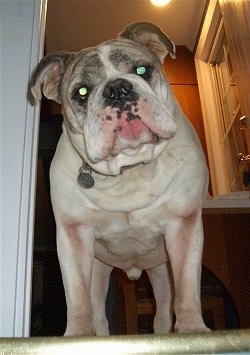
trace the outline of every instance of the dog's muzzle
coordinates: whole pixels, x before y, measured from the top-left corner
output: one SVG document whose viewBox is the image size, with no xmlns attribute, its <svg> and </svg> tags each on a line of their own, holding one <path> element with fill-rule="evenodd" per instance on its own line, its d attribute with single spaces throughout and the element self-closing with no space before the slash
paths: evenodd
<svg viewBox="0 0 250 355">
<path fill-rule="evenodd" d="M 140 163 L 146 163 L 152 160 L 155 154 L 154 150 L 163 140 L 171 138 L 176 133 L 176 127 L 171 113 L 168 109 L 160 95 L 158 95 L 145 83 L 140 79 L 120 77 L 116 77 L 106 82 L 96 94 L 94 99 L 89 107 L 88 114 L 84 126 L 85 145 L 89 162 L 96 164 L 105 161 L 112 165 L 112 161 L 116 161 L 116 169 L 110 169 L 106 172 L 112 171 L 112 175 L 116 175 L 120 173 L 120 169 L 124 166 L 134 165 Z"/>
</svg>

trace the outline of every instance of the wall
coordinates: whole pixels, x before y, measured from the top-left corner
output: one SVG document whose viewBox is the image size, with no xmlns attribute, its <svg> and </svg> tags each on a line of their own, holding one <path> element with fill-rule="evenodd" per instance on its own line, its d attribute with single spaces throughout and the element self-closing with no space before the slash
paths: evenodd
<svg viewBox="0 0 250 355">
<path fill-rule="evenodd" d="M 15 1 L 1 0 L 0 23 L 0 50 L 1 54 L 0 69 L 0 91 L 1 153 L 1 233 L 0 237 L 1 253 L 1 264 L 0 309 L 1 313 L 0 322 L 0 336 L 4 337 L 23 336 L 29 335 L 30 300 L 31 296 L 32 248 L 34 202 L 36 153 L 36 149 L 39 120 L 39 107 L 33 107 L 29 102 L 27 94 L 29 78 L 34 67 L 40 59 L 43 48 L 43 32 L 46 0 L 25 0 Z"/>
</svg>

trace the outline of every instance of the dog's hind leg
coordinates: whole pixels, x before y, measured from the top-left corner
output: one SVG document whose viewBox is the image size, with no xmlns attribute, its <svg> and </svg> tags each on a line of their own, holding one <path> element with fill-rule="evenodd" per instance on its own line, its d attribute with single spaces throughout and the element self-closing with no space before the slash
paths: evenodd
<svg viewBox="0 0 250 355">
<path fill-rule="evenodd" d="M 164 263 L 151 269 L 146 270 L 153 289 L 154 294 L 156 303 L 156 313 L 154 321 L 154 334 L 162 334 L 172 331 L 173 303 L 173 285 L 171 281 L 172 279 L 170 264 Z"/>
<path fill-rule="evenodd" d="M 114 268 L 101 262 L 95 258 L 93 265 L 92 277 L 91 288 L 91 302 L 93 314 L 93 323 L 94 333 L 98 336 L 102 336 L 109 335 L 109 327 L 108 322 L 106 316 L 105 308 L 106 304 L 106 298 L 109 285 L 109 280 L 111 272 Z"/>
</svg>

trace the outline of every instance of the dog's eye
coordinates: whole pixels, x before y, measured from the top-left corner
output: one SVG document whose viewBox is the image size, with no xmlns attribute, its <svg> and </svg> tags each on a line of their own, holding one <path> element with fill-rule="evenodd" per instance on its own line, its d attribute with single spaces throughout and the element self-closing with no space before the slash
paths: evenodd
<svg viewBox="0 0 250 355">
<path fill-rule="evenodd" d="M 147 68 L 144 66 L 140 66 L 136 68 L 136 73 L 139 75 L 145 75 L 147 71 Z"/>
<path fill-rule="evenodd" d="M 150 80 L 153 68 L 149 66 L 137 66 L 139 67 L 135 67 L 135 73 L 139 76 L 143 78 L 144 80 L 148 81 Z"/>
<path fill-rule="evenodd" d="M 77 103 L 80 105 L 85 105 L 90 92 L 89 88 L 86 86 L 84 85 L 79 88 L 76 88 L 72 93 L 72 99 Z"/>
<path fill-rule="evenodd" d="M 88 92 L 88 88 L 85 86 L 81 87 L 78 91 L 78 93 L 81 98 L 85 98 L 87 96 Z"/>
</svg>

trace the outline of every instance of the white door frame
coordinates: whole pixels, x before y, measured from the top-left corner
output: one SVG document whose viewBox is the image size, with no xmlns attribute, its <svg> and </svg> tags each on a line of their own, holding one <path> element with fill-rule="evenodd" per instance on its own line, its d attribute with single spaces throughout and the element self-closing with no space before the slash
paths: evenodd
<svg viewBox="0 0 250 355">
<path fill-rule="evenodd" d="M 28 87 L 28 81 L 35 66 L 43 55 L 46 10 L 47 0 L 0 0 L 0 94 L 1 172 L 1 201 L 0 210 L 1 222 L 0 245 L 1 254 L 0 261 L 0 337 L 14 337 L 29 336 L 30 330 L 32 267 L 33 239 L 34 210 L 36 179 L 36 169 L 40 106 L 32 106 L 27 97 Z"/>
<path fill-rule="evenodd" d="M 195 55 L 195 61 L 199 90 L 200 94 L 203 118 L 207 146 L 211 181 L 214 196 L 222 195 L 227 193 L 229 189 L 227 175 L 227 168 L 225 158 L 224 146 L 221 141 L 220 134 L 219 116 L 218 107 L 216 100 L 215 89 L 212 83 L 212 75 L 211 66 L 209 62 L 211 53 L 216 43 L 216 36 L 221 20 L 221 13 L 219 4 L 217 0 L 210 0 L 204 21 L 197 48 Z"/>
</svg>

